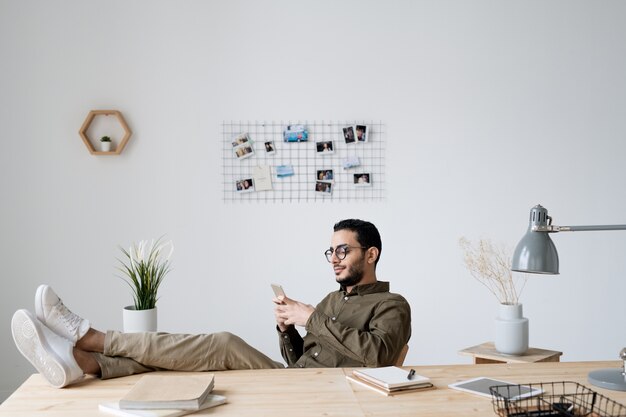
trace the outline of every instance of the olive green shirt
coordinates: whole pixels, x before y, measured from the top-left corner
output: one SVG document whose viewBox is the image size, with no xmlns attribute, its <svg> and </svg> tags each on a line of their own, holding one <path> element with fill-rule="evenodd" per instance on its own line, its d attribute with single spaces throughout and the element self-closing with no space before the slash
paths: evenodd
<svg viewBox="0 0 626 417">
<path fill-rule="evenodd" d="M 319 303 L 307 322 L 305 327 L 307 334 L 302 338 L 294 326 L 290 326 L 285 332 L 279 332 L 281 354 L 290 367 L 377 367 L 393 365 L 403 348 L 408 342 L 411 332 L 411 319 L 410 306 L 404 297 L 389 292 L 389 283 L 379 281 L 375 283 L 355 286 L 349 294 L 342 288 L 329 294 Z"/>
</svg>

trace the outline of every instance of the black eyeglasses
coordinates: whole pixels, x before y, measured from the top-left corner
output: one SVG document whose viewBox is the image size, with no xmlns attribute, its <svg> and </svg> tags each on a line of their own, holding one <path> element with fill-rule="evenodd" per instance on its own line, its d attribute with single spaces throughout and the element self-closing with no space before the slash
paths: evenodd
<svg viewBox="0 0 626 417">
<path fill-rule="evenodd" d="M 366 247 L 360 247 L 345 245 L 338 245 L 336 249 L 330 248 L 324 252 L 324 253 L 328 262 L 332 262 L 332 258 L 333 252 L 339 260 L 345 259 L 350 249 L 355 248 L 365 249 L 369 249 Z"/>
</svg>

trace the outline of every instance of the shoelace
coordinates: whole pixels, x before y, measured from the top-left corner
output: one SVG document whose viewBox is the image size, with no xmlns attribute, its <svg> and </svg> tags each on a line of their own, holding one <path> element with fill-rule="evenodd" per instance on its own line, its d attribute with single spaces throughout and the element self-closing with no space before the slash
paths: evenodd
<svg viewBox="0 0 626 417">
<path fill-rule="evenodd" d="M 69 332 L 73 335 L 77 335 L 82 318 L 69 310 L 60 300 L 59 303 L 53 307 L 54 312 L 58 315 L 65 326 Z"/>
</svg>

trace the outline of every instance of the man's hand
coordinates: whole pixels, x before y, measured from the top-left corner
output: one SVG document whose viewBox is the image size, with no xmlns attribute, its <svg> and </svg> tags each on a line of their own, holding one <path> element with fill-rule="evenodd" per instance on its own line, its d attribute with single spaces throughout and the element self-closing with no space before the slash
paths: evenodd
<svg viewBox="0 0 626 417">
<path fill-rule="evenodd" d="M 275 318 L 279 329 L 281 332 L 285 332 L 289 326 L 285 324 L 284 319 L 280 317 L 279 313 L 277 309 L 279 305 L 284 305 L 283 300 L 286 296 L 278 296 L 272 299 L 272 301 L 277 305 L 274 309 Z"/>
<path fill-rule="evenodd" d="M 291 299 L 285 296 L 280 296 L 273 299 L 273 301 L 276 305 L 274 310 L 276 321 L 280 330 L 284 332 L 291 325 L 305 326 L 310 316 L 315 311 L 314 307 Z"/>
</svg>

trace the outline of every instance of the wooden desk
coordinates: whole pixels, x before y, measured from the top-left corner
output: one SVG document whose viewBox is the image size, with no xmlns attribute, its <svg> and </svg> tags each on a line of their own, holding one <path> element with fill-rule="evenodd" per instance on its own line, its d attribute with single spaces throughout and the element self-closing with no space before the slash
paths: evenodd
<svg viewBox="0 0 626 417">
<path fill-rule="evenodd" d="M 467 348 L 457 352 L 462 355 L 473 356 L 475 364 L 500 363 L 524 363 L 547 362 L 559 362 L 562 352 L 536 348 L 530 348 L 522 355 L 507 355 L 501 353 L 496 350 L 493 342 L 488 342 Z"/>
<path fill-rule="evenodd" d="M 344 416 L 348 417 L 375 416 L 403 417 L 426 416 L 495 416 L 490 399 L 448 389 L 447 385 L 453 382 L 480 376 L 488 376 L 516 383 L 544 382 L 570 380 L 581 383 L 614 400 L 626 405 L 626 392 L 611 391 L 592 386 L 586 380 L 588 372 L 599 368 L 620 367 L 621 361 L 603 362 L 508 364 L 427 366 L 413 366 L 417 373 L 430 377 L 437 389 L 387 397 L 347 381 L 345 375 L 352 369 L 295 369 L 215 372 L 215 393 L 227 396 L 228 404 L 193 414 L 193 416 L 296 416 L 300 417 L 317 416 Z M 39 416 L 62 417 L 103 417 L 110 415 L 98 412 L 98 403 L 119 400 L 141 376 L 139 375 L 103 381 L 90 378 L 70 388 L 56 389 L 49 386 L 40 375 L 34 374 L 0 406 L 0 417 L 27 417 Z"/>
</svg>

